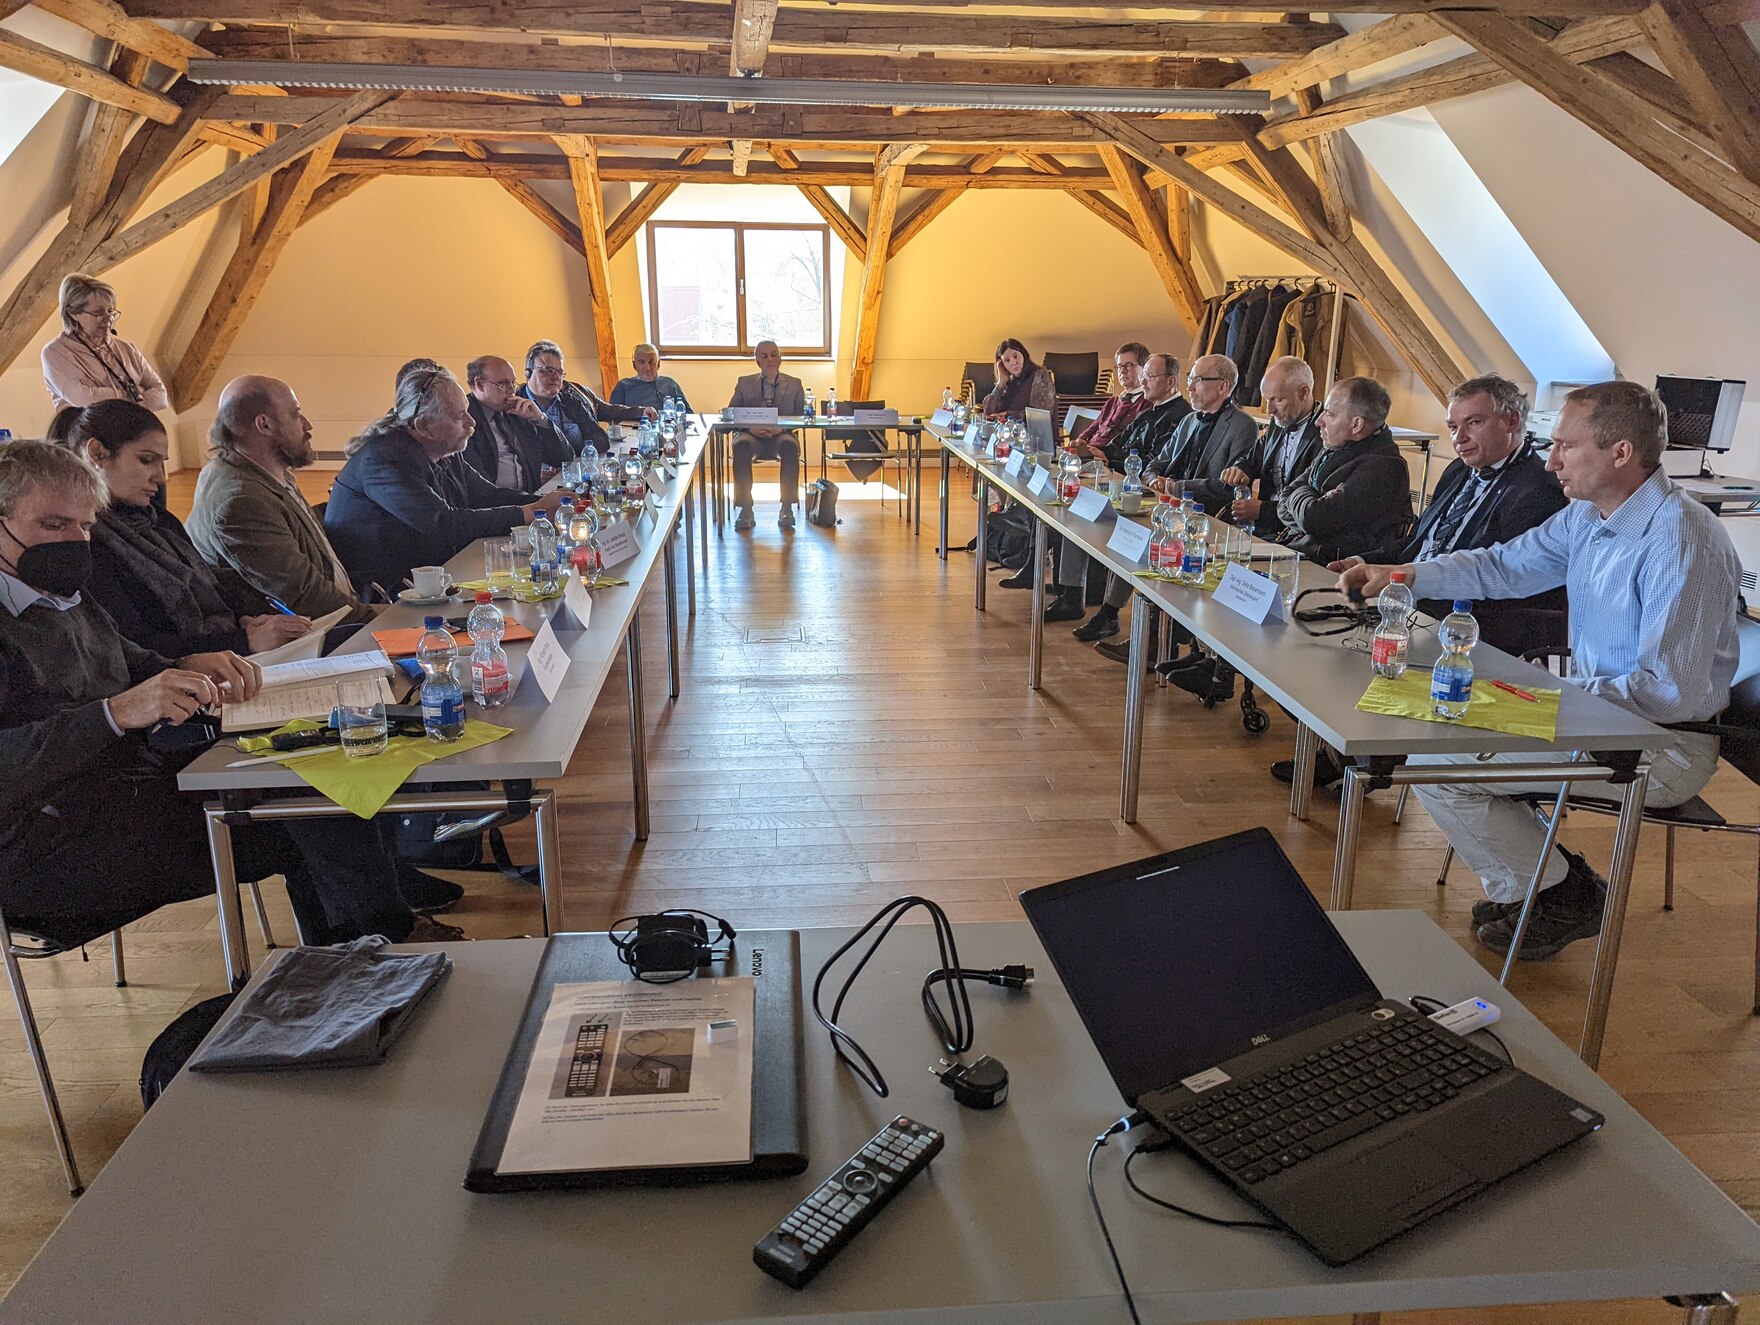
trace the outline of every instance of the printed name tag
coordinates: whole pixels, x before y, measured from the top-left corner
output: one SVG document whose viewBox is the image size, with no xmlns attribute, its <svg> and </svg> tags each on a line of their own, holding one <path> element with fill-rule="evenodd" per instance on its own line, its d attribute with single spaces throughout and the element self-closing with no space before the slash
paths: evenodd
<svg viewBox="0 0 1760 1325">
<path fill-rule="evenodd" d="M 667 471 L 656 465 L 648 471 L 648 481 L 653 488 L 663 487 L 668 482 L 670 475 Z"/>
<path fill-rule="evenodd" d="M 1003 471 L 1007 476 L 1016 477 L 1021 473 L 1028 457 L 1026 452 L 1016 448 L 1011 453 L 1004 465 Z"/>
<path fill-rule="evenodd" d="M 1120 519 L 1107 542 L 1107 548 L 1134 564 L 1140 564 L 1144 559 L 1148 549 L 1151 533 L 1150 528 L 1129 520 Z"/>
<path fill-rule="evenodd" d="M 725 413 L 728 421 L 736 424 L 771 425 L 778 423 L 779 413 L 775 407 L 730 407 Z"/>
<path fill-rule="evenodd" d="M 1048 469 L 1043 467 L 1037 467 L 1027 483 L 1027 491 L 1037 497 L 1044 497 L 1049 494 L 1053 486 L 1052 472 Z"/>
<path fill-rule="evenodd" d="M 1107 492 L 1092 488 L 1083 488 L 1081 492 L 1071 504 L 1070 509 L 1071 513 L 1079 518 L 1092 522 L 1097 522 L 1114 515 Z"/>
<path fill-rule="evenodd" d="M 641 548 L 635 533 L 629 524 L 619 521 L 602 530 L 598 536 L 603 568 L 608 569 L 634 556 Z"/>
<path fill-rule="evenodd" d="M 853 421 L 857 424 L 876 426 L 888 426 L 897 425 L 899 421 L 898 411 L 894 408 L 884 409 L 857 409 L 853 411 Z"/>
<path fill-rule="evenodd" d="M 951 421 L 952 415 L 951 411 L 944 409 L 938 409 L 931 416 L 929 422 L 932 427 L 946 427 Z"/>
<path fill-rule="evenodd" d="M 975 421 L 969 423 L 962 440 L 967 447 L 976 447 L 979 443 L 979 424 Z"/>
<path fill-rule="evenodd" d="M 571 574 L 566 580 L 563 597 L 564 604 L 575 618 L 582 630 L 589 628 L 592 600 L 585 582 L 581 577 Z"/>
<path fill-rule="evenodd" d="M 1214 600 L 1257 624 L 1269 620 L 1283 619 L 1282 602 L 1277 583 L 1266 576 L 1247 569 L 1236 563 L 1230 563 L 1213 594 Z"/>
<path fill-rule="evenodd" d="M 528 653 L 528 673 L 534 676 L 548 703 L 554 701 L 571 659 L 554 634 L 551 620 L 547 619 L 535 637 Z"/>
</svg>

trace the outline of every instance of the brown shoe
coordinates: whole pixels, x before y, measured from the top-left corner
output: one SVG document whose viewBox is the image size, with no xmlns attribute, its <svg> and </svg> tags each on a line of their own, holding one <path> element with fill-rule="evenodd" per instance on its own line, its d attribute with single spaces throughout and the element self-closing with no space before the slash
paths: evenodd
<svg viewBox="0 0 1760 1325">
<path fill-rule="evenodd" d="M 404 943 L 437 943 L 469 941 L 469 937 L 461 928 L 444 923 L 426 915 L 418 915 L 410 932 Z"/>
</svg>

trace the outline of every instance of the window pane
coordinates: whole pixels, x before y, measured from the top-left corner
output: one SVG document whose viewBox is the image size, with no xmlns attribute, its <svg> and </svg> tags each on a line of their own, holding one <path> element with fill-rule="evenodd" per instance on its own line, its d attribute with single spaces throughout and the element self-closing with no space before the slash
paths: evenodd
<svg viewBox="0 0 1760 1325">
<path fill-rule="evenodd" d="M 823 237 L 817 230 L 744 230 L 749 344 L 768 338 L 784 346 L 819 347 L 824 341 L 825 274 Z"/>
<path fill-rule="evenodd" d="M 657 339 L 661 345 L 737 346 L 734 233 L 733 229 L 656 227 L 654 231 L 656 300 L 659 324 Z"/>
</svg>

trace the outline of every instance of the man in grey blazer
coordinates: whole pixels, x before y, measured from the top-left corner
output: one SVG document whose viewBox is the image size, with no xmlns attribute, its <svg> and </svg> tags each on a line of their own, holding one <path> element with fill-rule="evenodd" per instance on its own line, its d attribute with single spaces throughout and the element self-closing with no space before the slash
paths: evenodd
<svg viewBox="0 0 1760 1325">
<path fill-rule="evenodd" d="M 751 426 L 737 434 L 732 449 L 737 512 L 735 530 L 753 529 L 752 459 L 780 460 L 781 503 L 778 524 L 783 529 L 795 528 L 793 506 L 799 485 L 800 445 L 795 432 L 772 426 Z M 801 380 L 780 372 L 781 356 L 777 343 L 766 339 L 756 346 L 755 359 L 760 371 L 739 379 L 728 408 L 775 408 L 782 417 L 802 415 L 804 408 L 804 392 Z"/>
</svg>

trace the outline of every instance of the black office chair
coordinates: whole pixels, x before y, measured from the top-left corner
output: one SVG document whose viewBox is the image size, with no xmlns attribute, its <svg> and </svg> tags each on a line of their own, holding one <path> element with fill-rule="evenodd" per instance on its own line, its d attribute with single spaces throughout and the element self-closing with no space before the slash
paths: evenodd
<svg viewBox="0 0 1760 1325">
<path fill-rule="evenodd" d="M 961 387 L 962 395 L 967 384 L 971 386 L 975 401 L 980 404 L 995 387 L 995 372 L 994 363 L 967 361 L 962 370 Z"/>
<path fill-rule="evenodd" d="M 1057 394 L 1064 396 L 1088 396 L 1097 394 L 1100 375 L 1100 357 L 1097 351 L 1074 353 L 1045 353 L 1042 365 L 1053 373 Z"/>
<path fill-rule="evenodd" d="M 884 468 L 885 462 L 890 456 L 884 433 L 876 428 L 826 428 L 821 453 L 821 478 L 826 477 L 826 462 L 833 460 L 844 463 L 856 481 L 865 483 Z M 837 416 L 852 416 L 858 410 L 879 410 L 887 408 L 885 400 L 871 401 L 838 401 Z M 882 458 L 873 460 L 857 458 L 864 455 L 874 455 Z"/>
</svg>

